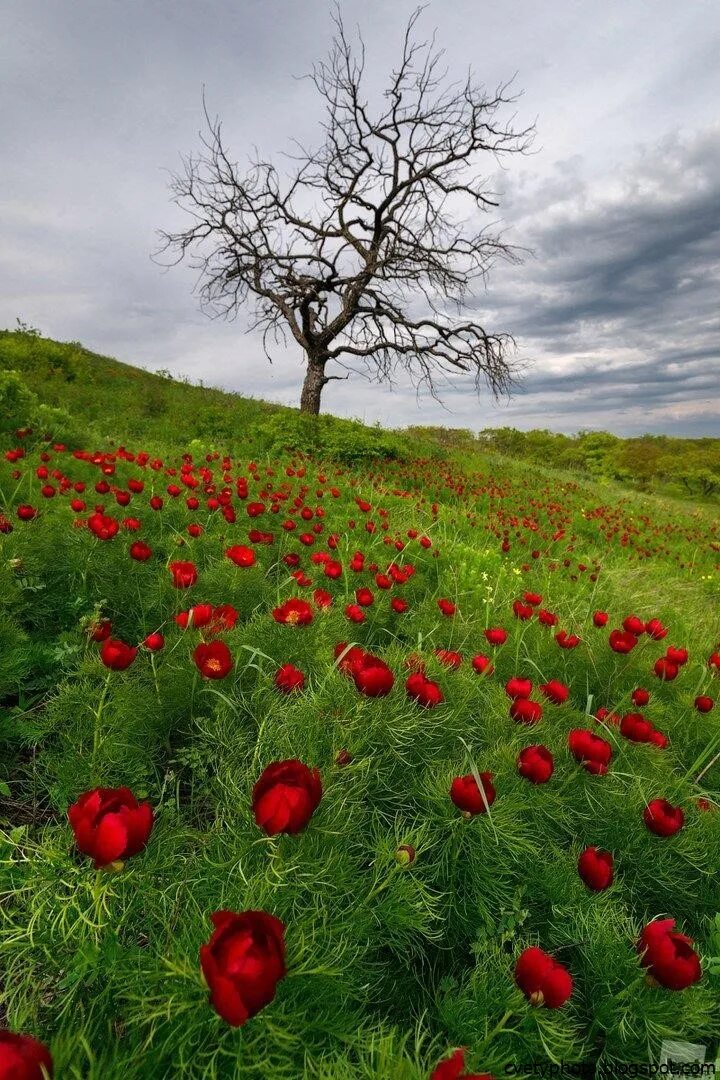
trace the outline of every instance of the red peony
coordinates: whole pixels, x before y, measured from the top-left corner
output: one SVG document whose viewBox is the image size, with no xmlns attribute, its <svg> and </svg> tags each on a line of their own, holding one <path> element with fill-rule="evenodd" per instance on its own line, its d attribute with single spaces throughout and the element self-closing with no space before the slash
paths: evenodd
<svg viewBox="0 0 720 1080">
<path fill-rule="evenodd" d="M 448 1058 L 439 1063 L 430 1075 L 429 1080 L 493 1080 L 491 1074 L 487 1073 L 479 1074 L 465 1072 L 465 1048 L 457 1050 Z"/>
<path fill-rule="evenodd" d="M 544 1005 L 549 1008 L 559 1008 L 570 998 L 573 988 L 573 981 L 569 971 L 539 947 L 531 947 L 524 950 L 516 963 L 515 978 L 518 985 L 532 1005 L 539 1006 Z"/>
<path fill-rule="evenodd" d="M 192 586 L 197 582 L 198 576 L 197 568 L 194 563 L 187 561 L 176 561 L 170 563 L 168 567 L 172 577 L 172 583 L 175 588 L 188 588 Z"/>
<path fill-rule="evenodd" d="M 554 761 L 552 753 L 541 743 L 524 748 L 518 756 L 517 765 L 518 773 L 525 778 L 536 784 L 546 783 L 552 775 L 554 770 Z"/>
<path fill-rule="evenodd" d="M 124 670 L 130 666 L 134 661 L 138 651 L 137 647 L 131 646 L 119 640 L 108 638 L 103 643 L 100 652 L 100 659 L 105 666 L 112 670 Z"/>
<path fill-rule="evenodd" d="M 154 814 L 149 802 L 140 803 L 126 786 L 116 789 L 98 787 L 82 794 L 68 810 L 68 818 L 79 850 L 94 859 L 97 869 L 119 860 L 124 860 L 141 851 L 146 845 L 153 826 Z"/>
<path fill-rule="evenodd" d="M 290 693 L 297 690 L 302 690 L 305 684 L 305 674 L 293 665 L 289 663 L 284 665 L 276 672 L 275 679 L 275 684 L 278 689 L 286 693 Z"/>
<path fill-rule="evenodd" d="M 0 1029 L 0 1080 L 42 1080 L 53 1077 L 53 1063 L 50 1053 L 44 1045 L 29 1035 L 19 1034 Z"/>
<path fill-rule="evenodd" d="M 673 806 L 665 799 L 654 799 L 646 807 L 643 814 L 644 821 L 648 829 L 656 835 L 664 837 L 672 836 L 684 826 L 684 813 L 682 808 Z"/>
<path fill-rule="evenodd" d="M 524 698 L 529 698 L 533 687 L 532 680 L 517 676 L 513 676 L 505 685 L 505 690 L 508 696 L 513 700 Z"/>
<path fill-rule="evenodd" d="M 351 665 L 350 673 L 358 690 L 367 697 L 380 697 L 389 694 L 394 684 L 394 676 L 392 671 L 384 661 L 368 653 L 365 653 L 361 656 L 356 658 Z"/>
<path fill-rule="evenodd" d="M 585 885 L 592 891 L 602 891 L 612 885 L 614 873 L 614 864 L 612 854 L 595 846 L 590 846 L 583 851 L 578 860 L 578 872 Z"/>
<path fill-rule="evenodd" d="M 409 676 L 405 683 L 407 696 L 422 706 L 428 708 L 441 704 L 444 700 L 444 696 L 438 684 L 432 680 L 428 679 L 422 672 L 415 672 Z"/>
<path fill-rule="evenodd" d="M 594 775 L 603 775 L 607 772 L 609 764 L 612 758 L 612 749 L 611 744 L 588 729 L 573 729 L 568 736 L 568 746 L 574 758 L 589 772 Z"/>
<path fill-rule="evenodd" d="M 130 556 L 133 560 L 144 562 L 149 560 L 152 556 L 152 550 L 146 542 L 142 541 L 137 541 L 132 543 L 129 550 Z"/>
<path fill-rule="evenodd" d="M 479 654 L 472 658 L 471 663 L 474 671 L 481 675 L 487 672 L 488 675 L 492 674 L 494 667 L 489 657 Z"/>
<path fill-rule="evenodd" d="M 608 620 L 608 614 L 604 612 L 600 611 L 596 611 L 593 615 L 593 622 L 596 627 L 602 628 L 607 624 Z"/>
<path fill-rule="evenodd" d="M 225 550 L 226 557 L 232 561 L 237 566 L 245 568 L 251 567 L 255 563 L 256 557 L 252 548 L 242 545 L 235 545 Z"/>
<path fill-rule="evenodd" d="M 488 807 L 495 801 L 496 792 L 492 782 L 492 774 L 488 772 L 479 773 L 481 784 L 480 787 L 472 774 L 457 777 L 453 779 L 450 790 L 450 797 L 453 803 L 462 811 L 473 815 L 485 813 Z"/>
<path fill-rule="evenodd" d="M 492 628 L 484 630 L 484 634 L 488 643 L 494 646 L 499 646 L 505 643 L 508 636 L 507 631 L 501 628 Z"/>
<path fill-rule="evenodd" d="M 661 919 L 650 922 L 642 931 L 637 947 L 641 955 L 641 962 L 648 970 L 653 979 L 663 987 L 674 990 L 682 990 L 699 981 L 702 976 L 702 971 L 699 959 L 692 947 L 692 939 L 675 931 L 675 919 Z"/>
<path fill-rule="evenodd" d="M 440 598 L 437 603 L 440 610 L 443 615 L 450 616 L 454 615 L 457 609 L 455 604 L 448 599 Z"/>
<path fill-rule="evenodd" d="M 273 617 L 276 622 L 286 625 L 297 626 L 304 626 L 310 624 L 313 619 L 313 613 L 311 605 L 305 600 L 298 598 L 291 598 L 273 610 Z"/>
<path fill-rule="evenodd" d="M 510 707 L 510 715 L 513 720 L 519 723 L 523 723 L 529 725 L 533 725 L 539 722 L 543 714 L 542 706 L 537 702 L 524 698 L 517 698 L 512 703 Z"/>
<path fill-rule="evenodd" d="M 696 697 L 694 703 L 696 710 L 702 713 L 708 713 L 714 708 L 714 702 L 712 698 L 706 695 L 701 695 Z"/>
<path fill-rule="evenodd" d="M 545 697 L 554 704 L 559 705 L 565 703 L 569 696 L 569 688 L 557 680 L 551 680 L 547 683 L 542 685 L 540 688 Z"/>
<path fill-rule="evenodd" d="M 203 975 L 210 990 L 210 1003 L 219 1015 L 232 1027 L 239 1027 L 274 999 L 278 983 L 286 974 L 285 959 L 284 924 L 274 916 L 263 911 L 250 911 L 239 913 L 220 911 L 211 914 L 211 920 L 215 928 L 208 942 L 200 948 L 200 962 Z"/>
<path fill-rule="evenodd" d="M 193 652 L 193 659 L 202 676 L 209 679 L 221 679 L 226 677 L 232 669 L 233 661 L 230 649 L 223 641 L 214 641 L 210 643 L 200 643 Z"/>
<path fill-rule="evenodd" d="M 252 808 L 257 825 L 269 835 L 275 835 L 279 833 L 296 834 L 306 827 L 321 799 L 323 790 L 320 773 L 317 768 L 311 769 L 296 758 L 268 764 L 253 787 Z"/>
</svg>

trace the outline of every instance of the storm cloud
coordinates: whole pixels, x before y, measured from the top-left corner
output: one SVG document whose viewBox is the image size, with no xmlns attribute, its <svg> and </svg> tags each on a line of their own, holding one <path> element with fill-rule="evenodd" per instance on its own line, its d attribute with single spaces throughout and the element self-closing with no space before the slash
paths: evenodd
<svg viewBox="0 0 720 1080">
<path fill-rule="evenodd" d="M 595 3 L 561 0 L 541 7 L 525 0 L 487 8 L 465 0 L 448 5 L 427 4 L 416 27 L 418 41 L 436 40 L 451 81 L 465 77 L 468 67 L 491 87 L 517 73 L 517 124 L 538 123 L 533 154 L 487 167 L 488 186 L 500 199 L 492 219 L 508 240 L 532 250 L 521 265 L 499 264 L 467 306 L 486 329 L 513 333 L 526 371 L 520 388 L 509 404 L 475 396 L 469 379 L 442 382 L 443 408 L 399 376 L 394 391 L 358 376 L 328 386 L 324 406 L 332 412 L 393 424 L 439 423 L 476 429 L 507 424 L 567 431 L 600 427 L 623 433 L 720 434 L 720 131 L 715 106 L 720 97 L 720 17 L 715 5 L 700 0 L 682 8 L 669 0 Z M 186 219 L 169 201 L 167 171 L 179 168 L 178 154 L 199 150 L 202 86 L 236 160 L 247 163 L 255 145 L 283 171 L 293 136 L 308 147 L 320 142 L 323 105 L 310 81 L 298 79 L 327 54 L 334 33 L 329 4 L 216 0 L 116 4 L 113 0 L 5 0 L 0 45 L 0 326 L 13 327 L 16 316 L 63 340 L 75 340 L 125 361 L 284 403 L 297 403 L 302 367 L 297 347 L 274 346 L 269 366 L 258 334 L 244 334 L 250 311 L 231 324 L 205 316 L 192 292 L 196 277 L 186 266 L 163 273 L 149 256 L 158 247 L 157 229 L 182 227 Z M 358 24 L 366 47 L 365 85 L 378 106 L 414 4 L 382 5 L 376 0 L 342 0 L 346 33 L 356 45 Z"/>
</svg>

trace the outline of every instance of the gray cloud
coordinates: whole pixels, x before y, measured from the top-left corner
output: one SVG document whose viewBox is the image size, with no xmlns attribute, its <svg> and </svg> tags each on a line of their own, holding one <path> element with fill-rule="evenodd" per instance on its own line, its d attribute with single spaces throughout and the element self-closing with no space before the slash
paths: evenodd
<svg viewBox="0 0 720 1080">
<path fill-rule="evenodd" d="M 472 427 L 507 424 L 556 428 L 606 427 L 623 434 L 651 430 L 719 434 L 720 133 L 714 113 L 720 94 L 720 18 L 714 4 L 701 0 L 682 9 L 672 0 L 656 0 L 651 12 L 641 0 L 599 7 L 590 0 L 556 0 L 550 8 L 521 0 L 481 11 L 468 0 L 450 6 L 428 5 L 418 24 L 418 40 L 429 40 L 436 25 L 450 80 L 463 77 L 469 66 L 492 87 L 518 70 L 518 123 L 538 122 L 537 150 L 489 179 L 501 202 L 496 218 L 511 241 L 534 248 L 535 256 L 519 267 L 498 266 L 473 304 L 480 322 L 516 335 L 524 358 L 533 361 L 521 390 L 508 405 L 476 400 L 466 380 L 445 383 L 443 409 L 399 378 L 396 393 L 358 378 L 329 386 L 325 405 L 334 412 L 395 424 L 423 422 Z M 171 229 L 185 220 L 169 201 L 165 168 L 177 168 L 180 153 L 198 149 L 201 83 L 237 160 L 246 162 L 254 143 L 283 170 L 292 135 L 308 146 L 319 142 L 322 104 L 309 80 L 295 80 L 326 55 L 333 32 L 329 4 L 216 0 L 116 4 L 108 0 L 6 0 L 0 54 L 0 139 L 6 152 L 0 165 L 0 325 L 12 326 L 17 315 L 59 339 L 78 340 L 107 355 L 285 403 L 297 403 L 302 372 L 298 350 L 278 348 L 268 366 L 258 336 L 244 334 L 246 315 L 230 324 L 203 316 L 192 293 L 195 275 L 185 267 L 163 274 L 149 259 L 159 227 Z M 383 5 L 377 0 L 342 0 L 343 19 L 354 42 L 358 23 L 366 46 L 367 87 L 378 103 L 413 4 Z"/>
</svg>

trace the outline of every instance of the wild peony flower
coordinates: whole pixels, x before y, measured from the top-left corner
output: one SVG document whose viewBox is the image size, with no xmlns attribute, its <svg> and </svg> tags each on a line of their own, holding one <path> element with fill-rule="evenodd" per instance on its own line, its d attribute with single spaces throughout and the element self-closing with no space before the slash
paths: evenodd
<svg viewBox="0 0 720 1080">
<path fill-rule="evenodd" d="M 313 613 L 311 605 L 305 600 L 298 598 L 291 598 L 273 610 L 272 614 L 276 622 L 286 625 L 295 626 L 305 626 L 311 623 L 313 619 Z"/>
<path fill-rule="evenodd" d="M 541 743 L 524 748 L 518 756 L 517 765 L 518 773 L 533 783 L 538 784 L 546 783 L 552 775 L 554 770 L 554 761 L 552 753 Z"/>
<path fill-rule="evenodd" d="M 682 808 L 673 806 L 665 799 L 660 798 L 651 801 L 646 807 L 643 814 L 644 821 L 648 829 L 656 835 L 666 837 L 676 834 L 684 825 L 684 813 Z"/>
<path fill-rule="evenodd" d="M 585 885 L 592 891 L 603 891 L 612 884 L 614 872 L 614 863 L 612 854 L 595 846 L 591 846 L 585 849 L 580 856 L 578 862 L 578 872 Z"/>
<path fill-rule="evenodd" d="M 185 589 L 192 586 L 197 582 L 198 576 L 198 572 L 195 564 L 189 561 L 174 561 L 169 564 L 168 568 L 171 574 L 173 587 Z"/>
<path fill-rule="evenodd" d="M 532 1005 L 539 1006 L 543 1005 L 549 1008 L 559 1008 L 570 998 L 573 988 L 573 981 L 569 971 L 540 948 L 531 947 L 524 950 L 516 963 L 515 978 L 518 985 Z"/>
<path fill-rule="evenodd" d="M 210 1003 L 217 1013 L 232 1027 L 240 1027 L 274 999 L 278 982 L 286 975 L 284 934 L 285 926 L 281 921 L 267 912 L 250 910 L 244 912 L 218 911 L 209 916 L 215 928 L 208 942 L 200 947 L 200 962 L 203 975 L 210 990 Z"/>
<path fill-rule="evenodd" d="M 0 1030 L 0 1080 L 44 1080 L 45 1077 L 52 1078 L 54 1074 L 52 1058 L 47 1048 L 39 1041 L 28 1035 L 14 1033 L 6 1030 Z"/>
<path fill-rule="evenodd" d="M 68 810 L 68 817 L 79 850 L 94 859 L 96 868 L 100 868 L 116 861 L 126 859 L 144 849 L 152 829 L 154 817 L 152 808 L 148 802 L 139 803 L 129 788 L 123 787 L 116 789 L 98 787 L 82 794 Z"/>
<path fill-rule="evenodd" d="M 223 641 L 214 641 L 210 643 L 200 643 L 193 652 L 193 659 L 202 676 L 209 679 L 221 679 L 226 677 L 233 668 L 233 659 L 228 647 Z"/>
<path fill-rule="evenodd" d="M 131 646 L 119 640 L 108 638 L 103 643 L 100 652 L 100 658 L 103 664 L 110 669 L 119 671 L 124 670 L 132 664 L 136 657 L 138 651 L 137 647 Z"/>
<path fill-rule="evenodd" d="M 667 989 L 682 990 L 699 981 L 702 976 L 702 971 L 699 959 L 692 947 L 692 939 L 675 931 L 675 919 L 661 919 L 650 922 L 644 929 L 637 944 L 638 950 L 641 954 L 641 961 L 655 981 Z"/>
<path fill-rule="evenodd" d="M 280 833 L 296 834 L 305 828 L 320 802 L 323 790 L 320 773 L 316 767 L 312 769 L 296 758 L 268 764 L 253 787 L 252 808 L 257 825 L 269 835 Z"/>
<path fill-rule="evenodd" d="M 452 782 L 450 792 L 450 799 L 461 811 L 474 815 L 486 813 L 488 807 L 495 801 L 496 791 L 492 781 L 492 773 L 488 772 L 479 773 L 482 791 L 473 774 L 455 777 Z"/>
</svg>

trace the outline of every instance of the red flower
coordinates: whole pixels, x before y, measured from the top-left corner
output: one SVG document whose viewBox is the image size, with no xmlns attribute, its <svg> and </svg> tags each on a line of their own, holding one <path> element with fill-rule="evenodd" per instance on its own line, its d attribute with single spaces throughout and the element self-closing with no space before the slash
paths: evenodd
<svg viewBox="0 0 720 1080">
<path fill-rule="evenodd" d="M 590 846 L 583 851 L 578 860 L 578 872 L 585 885 L 592 891 L 602 891 L 612 885 L 614 870 L 613 857 L 611 853 L 594 846 Z"/>
<path fill-rule="evenodd" d="M 481 784 L 480 787 L 472 773 L 457 777 L 453 779 L 450 790 L 450 797 L 453 803 L 462 811 L 473 815 L 484 814 L 489 806 L 495 801 L 496 793 L 492 780 L 492 773 L 488 772 L 479 773 Z"/>
<path fill-rule="evenodd" d="M 655 640 L 661 640 L 667 636 L 668 631 L 658 619 L 653 619 L 645 624 L 645 633 Z"/>
<path fill-rule="evenodd" d="M 688 649 L 670 646 L 666 649 L 666 657 L 668 661 L 678 667 L 683 666 L 688 661 Z"/>
<path fill-rule="evenodd" d="M 213 608 L 211 618 L 208 625 L 208 635 L 214 635 L 223 633 L 233 629 L 237 622 L 239 614 L 235 608 L 229 604 L 222 604 Z"/>
<path fill-rule="evenodd" d="M 422 672 L 415 672 L 409 676 L 406 682 L 406 691 L 408 696 L 422 706 L 428 708 L 436 706 L 444 701 L 444 697 L 438 683 L 428 679 Z"/>
<path fill-rule="evenodd" d="M 481 675 L 487 672 L 488 675 L 492 674 L 494 667 L 489 658 L 481 654 L 477 654 L 472 660 L 471 663 L 474 671 Z"/>
<path fill-rule="evenodd" d="M 98 787 L 82 794 L 68 810 L 68 817 L 79 851 L 94 858 L 96 868 L 100 868 L 118 860 L 125 860 L 145 848 L 153 826 L 153 812 L 149 802 L 140 803 L 126 786 L 116 789 Z"/>
<path fill-rule="evenodd" d="M 359 605 L 363 607 L 367 607 L 372 605 L 374 601 L 374 597 L 372 591 L 368 588 L 365 587 L 356 589 L 356 600 Z"/>
<path fill-rule="evenodd" d="M 488 643 L 494 646 L 499 646 L 505 643 L 508 636 L 507 631 L 501 628 L 492 628 L 484 630 L 484 634 Z"/>
<path fill-rule="evenodd" d="M 106 640 L 111 635 L 111 621 L 107 618 L 103 618 L 89 626 L 87 631 L 90 638 L 96 642 L 101 642 Z"/>
<path fill-rule="evenodd" d="M 209 624 L 213 616 L 213 606 L 210 604 L 197 604 L 187 611 L 181 612 L 173 618 L 176 624 L 183 629 L 191 628 L 203 628 Z"/>
<path fill-rule="evenodd" d="M 631 699 L 634 705 L 638 707 L 643 707 L 648 704 L 650 697 L 650 693 L 646 690 L 642 688 L 636 688 L 631 695 Z"/>
<path fill-rule="evenodd" d="M 622 717 L 620 725 L 620 731 L 623 736 L 631 741 L 638 743 L 645 743 L 650 742 L 653 731 L 653 725 L 639 713 L 629 713 Z"/>
<path fill-rule="evenodd" d="M 370 697 L 380 697 L 389 694 L 394 684 L 394 676 L 392 671 L 384 661 L 368 653 L 365 653 L 353 661 L 351 665 L 351 674 L 357 688 L 364 695 Z"/>
<path fill-rule="evenodd" d="M 286 975 L 284 932 L 284 924 L 274 916 L 263 911 L 250 910 L 240 913 L 220 911 L 211 914 L 211 920 L 215 928 L 208 942 L 200 948 L 200 961 L 202 972 L 210 990 L 210 1003 L 217 1013 L 232 1027 L 240 1027 L 274 999 L 278 982 Z"/>
<path fill-rule="evenodd" d="M 538 620 L 542 625 L 549 626 L 557 625 L 559 620 L 557 615 L 547 610 L 543 609 L 538 612 Z"/>
<path fill-rule="evenodd" d="M 542 596 L 538 594 L 529 592 L 526 592 L 522 595 L 525 602 L 533 606 L 539 606 L 542 602 Z"/>
<path fill-rule="evenodd" d="M 305 828 L 321 800 L 323 788 L 318 768 L 311 769 L 296 758 L 268 764 L 253 787 L 252 808 L 257 825 L 269 835 L 275 835 L 279 833 L 295 834 Z"/>
<path fill-rule="evenodd" d="M 327 590 L 320 588 L 316 588 L 313 592 L 313 599 L 315 604 L 318 609 L 326 609 L 332 606 L 332 595 Z"/>
<path fill-rule="evenodd" d="M 696 710 L 702 713 L 708 713 L 713 709 L 714 705 L 713 699 L 710 697 L 705 695 L 696 696 L 694 703 Z"/>
<path fill-rule="evenodd" d="M 20 520 L 27 521 L 35 519 L 37 517 L 38 513 L 37 509 L 27 504 L 18 505 L 17 512 L 17 516 Z"/>
<path fill-rule="evenodd" d="M 227 676 L 233 667 L 233 659 L 228 647 L 223 641 L 214 641 L 210 643 L 201 643 L 194 649 L 193 658 L 195 663 L 203 677 L 211 679 L 221 679 Z"/>
<path fill-rule="evenodd" d="M 607 623 L 609 618 L 607 613 L 600 611 L 596 611 L 593 615 L 593 622 L 595 626 L 600 628 L 604 627 Z"/>
<path fill-rule="evenodd" d="M 664 681 L 672 681 L 679 675 L 679 667 L 668 659 L 668 657 L 661 657 L 655 662 L 653 670 L 657 677 Z"/>
<path fill-rule="evenodd" d="M 197 568 L 194 563 L 187 561 L 176 561 L 170 563 L 168 568 L 172 576 L 172 583 L 175 588 L 188 588 L 192 586 L 197 582 L 198 576 Z"/>
<path fill-rule="evenodd" d="M 225 550 L 226 557 L 232 561 L 237 566 L 245 568 L 251 567 L 256 561 L 256 557 L 252 548 L 242 545 L 235 545 Z"/>
<path fill-rule="evenodd" d="M 520 621 L 527 621 L 534 615 L 533 607 L 528 604 L 523 604 L 523 602 L 519 600 L 515 600 L 512 605 L 514 614 Z"/>
<path fill-rule="evenodd" d="M 692 939 L 675 931 L 675 919 L 662 919 L 650 922 L 642 932 L 636 948 L 642 953 L 641 962 L 649 970 L 649 974 L 663 987 L 674 990 L 682 990 L 699 981 L 702 976 L 702 971 L 699 958 L 692 948 Z"/>
<path fill-rule="evenodd" d="M 532 725 L 540 721 L 542 717 L 543 711 L 542 706 L 537 702 L 524 698 L 517 698 L 512 703 L 510 707 L 510 715 L 513 720 L 517 722 Z"/>
<path fill-rule="evenodd" d="M 554 770 L 554 761 L 552 753 L 542 744 L 528 746 L 520 752 L 517 761 L 518 774 L 536 784 L 546 783 L 552 775 Z"/>
<path fill-rule="evenodd" d="M 555 635 L 555 639 L 557 643 L 561 648 L 570 649 L 577 647 L 580 642 L 579 636 L 575 634 L 570 634 L 566 631 L 562 630 Z"/>
<path fill-rule="evenodd" d="M 396 598 L 391 599 L 390 605 L 392 610 L 397 613 L 405 613 L 408 609 L 408 603 L 404 599 L 396 597 Z"/>
<path fill-rule="evenodd" d="M 155 632 L 150 634 L 145 638 L 143 643 L 150 651 L 154 652 L 162 650 L 164 647 L 165 641 L 163 635 L 159 632 Z"/>
<path fill-rule="evenodd" d="M 631 633 L 622 630 L 614 629 L 609 636 L 609 644 L 611 649 L 616 652 L 622 654 L 626 654 L 632 651 L 638 643 L 638 639 Z"/>
<path fill-rule="evenodd" d="M 345 614 L 348 619 L 353 622 L 359 624 L 365 621 L 365 613 L 361 607 L 356 604 L 348 604 L 345 609 Z"/>
<path fill-rule="evenodd" d="M 637 615 L 631 615 L 624 619 L 623 624 L 623 629 L 637 637 L 641 636 L 645 631 L 645 624 Z"/>
<path fill-rule="evenodd" d="M 559 705 L 567 701 L 569 694 L 569 688 L 557 680 L 551 680 L 547 683 L 542 685 L 540 688 L 545 697 L 554 704 Z"/>
<path fill-rule="evenodd" d="M 573 729 L 568 736 L 568 746 L 574 758 L 589 772 L 594 775 L 604 775 L 612 758 L 612 749 L 611 744 L 588 729 Z"/>
<path fill-rule="evenodd" d="M 531 947 L 524 950 L 516 963 L 515 978 L 518 985 L 533 1006 L 545 1005 L 549 1008 L 560 1008 L 571 996 L 573 988 L 573 981 L 569 971 L 538 947 Z"/>
<path fill-rule="evenodd" d="M 117 533 L 119 529 L 119 525 L 118 521 L 111 517 L 100 513 L 95 513 L 89 517 L 87 523 L 90 530 L 97 538 L 105 541 L 113 538 Z"/>
<path fill-rule="evenodd" d="M 132 543 L 129 550 L 132 559 L 143 562 L 149 560 L 152 556 L 152 550 L 146 542 L 142 541 L 137 541 Z"/>
<path fill-rule="evenodd" d="M 124 670 L 130 666 L 134 661 L 138 651 L 137 647 L 131 646 L 121 641 L 108 638 L 103 643 L 100 653 L 100 659 L 105 666 L 112 670 Z"/>
<path fill-rule="evenodd" d="M 684 826 L 684 813 L 682 808 L 673 806 L 665 799 L 654 799 L 646 807 L 643 814 L 644 821 L 648 829 L 656 835 L 664 837 L 672 836 Z"/>
<path fill-rule="evenodd" d="M 448 1058 L 438 1064 L 430 1076 L 428 1080 L 494 1080 L 489 1073 L 478 1074 L 465 1072 L 465 1048 L 457 1050 Z"/>
<path fill-rule="evenodd" d="M 455 614 L 457 609 L 455 604 L 449 600 L 444 598 L 438 600 L 437 604 L 442 614 L 447 616 L 451 616 Z"/>
<path fill-rule="evenodd" d="M 441 664 L 456 671 L 462 664 L 462 656 L 459 652 L 440 648 L 435 650 L 435 654 Z"/>
<path fill-rule="evenodd" d="M 42 1080 L 46 1077 L 53 1078 L 53 1063 L 50 1053 L 44 1045 L 29 1035 L 19 1034 L 0 1029 L 0 1080 Z"/>
<path fill-rule="evenodd" d="M 297 690 L 302 690 L 305 684 L 305 677 L 304 673 L 290 663 L 284 665 L 276 672 L 275 679 L 275 684 L 278 689 L 286 693 L 290 693 Z"/>
<path fill-rule="evenodd" d="M 305 600 L 298 598 L 291 598 L 273 610 L 273 617 L 276 622 L 286 625 L 299 626 L 304 626 L 310 624 L 313 619 L 313 613 L 311 605 Z"/>
<path fill-rule="evenodd" d="M 505 685 L 505 691 L 511 699 L 529 698 L 533 685 L 531 680 L 517 676 L 513 676 Z"/>
</svg>

